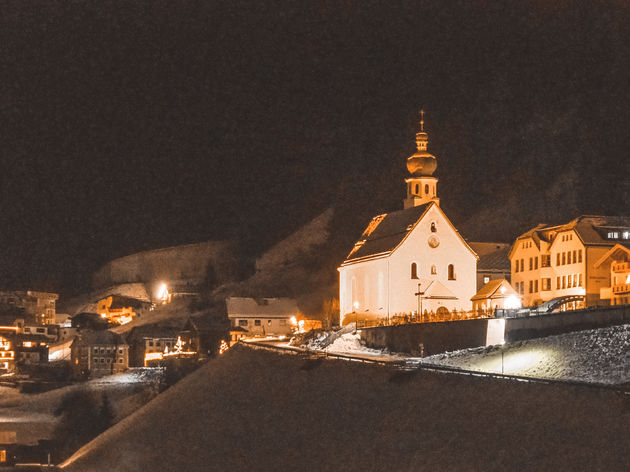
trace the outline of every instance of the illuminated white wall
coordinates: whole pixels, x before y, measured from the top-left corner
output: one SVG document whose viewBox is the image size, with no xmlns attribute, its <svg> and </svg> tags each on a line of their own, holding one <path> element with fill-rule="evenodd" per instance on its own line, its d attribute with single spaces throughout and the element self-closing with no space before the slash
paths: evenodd
<svg viewBox="0 0 630 472">
<path fill-rule="evenodd" d="M 470 299 L 476 293 L 476 257 L 461 239 L 438 207 L 433 205 L 399 247 L 390 256 L 377 259 L 354 263 L 340 267 L 340 309 L 342 315 L 354 312 L 361 314 L 383 317 L 404 313 L 409 314 L 418 310 L 418 300 L 417 293 L 419 280 L 411 278 L 411 265 L 414 261 L 418 267 L 418 276 L 439 281 L 456 296 L 458 300 L 422 300 L 422 310 L 435 311 L 442 306 L 450 310 L 470 310 L 472 306 Z M 455 280 L 448 280 L 448 265 L 453 263 L 455 271 Z M 431 247 L 428 242 L 430 237 L 436 237 L 439 241 L 438 247 Z M 431 223 L 435 223 L 436 232 L 431 232 Z M 436 269 L 436 274 L 430 273 L 433 265 Z"/>
</svg>

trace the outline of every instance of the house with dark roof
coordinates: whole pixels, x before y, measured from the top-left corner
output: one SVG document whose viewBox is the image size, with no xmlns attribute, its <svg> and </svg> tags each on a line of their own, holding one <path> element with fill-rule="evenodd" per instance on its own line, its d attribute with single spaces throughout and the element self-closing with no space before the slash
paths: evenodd
<svg viewBox="0 0 630 472">
<path fill-rule="evenodd" d="M 71 364 L 75 375 L 82 377 L 95 377 L 123 372 L 128 369 L 129 365 L 128 346 L 119 334 L 109 331 L 104 330 L 102 331 L 82 331 L 75 338 L 71 345 Z"/>
<path fill-rule="evenodd" d="M 612 299 L 606 289 L 611 288 L 611 266 L 618 256 L 623 263 L 623 251 L 610 251 L 616 246 L 622 248 L 630 244 L 630 217 L 583 215 L 563 225 L 548 226 L 539 225 L 519 236 L 513 244 L 509 254 L 511 265 L 511 280 L 514 287 L 523 297 L 523 305 L 534 306 L 558 297 L 570 297 L 568 308 L 579 308 L 587 306 L 608 305 Z M 627 292 L 618 292 L 620 296 Z"/>
<path fill-rule="evenodd" d="M 508 256 L 511 246 L 509 243 L 489 242 L 470 242 L 469 244 L 479 257 L 477 265 L 477 290 L 479 290 L 486 284 L 492 280 L 499 280 L 504 279 L 510 282 L 511 272 L 510 261 Z"/>
<path fill-rule="evenodd" d="M 437 166 L 436 157 L 427 152 L 428 135 L 424 132 L 422 120 L 421 129 L 416 136 L 417 152 L 407 159 L 407 168 L 410 174 L 405 180 L 407 193 L 402 210 L 375 216 L 338 269 L 340 276 L 340 312 L 342 324 L 357 320 L 371 320 L 382 321 L 396 315 L 409 315 L 431 313 L 441 314 L 450 312 L 471 310 L 471 299 L 477 290 L 476 283 L 476 268 L 478 256 L 453 225 L 440 207 L 437 195 L 437 179 L 433 174 Z"/>
</svg>

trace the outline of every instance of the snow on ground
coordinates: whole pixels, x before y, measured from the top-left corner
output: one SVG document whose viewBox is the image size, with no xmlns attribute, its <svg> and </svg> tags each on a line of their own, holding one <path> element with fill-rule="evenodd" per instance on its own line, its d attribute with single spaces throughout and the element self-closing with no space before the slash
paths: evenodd
<svg viewBox="0 0 630 472">
<path fill-rule="evenodd" d="M 396 355 L 391 355 L 387 349 L 375 349 L 367 348 L 360 339 L 360 331 L 343 334 L 329 344 L 327 339 L 332 333 L 324 332 L 309 340 L 303 347 L 309 350 L 326 351 L 327 353 L 348 354 L 367 356 L 392 357 L 400 358 Z"/>
<path fill-rule="evenodd" d="M 630 324 L 594 330 L 582 331 L 506 344 L 502 346 L 496 346 L 458 351 L 431 356 L 415 362 L 441 364 L 471 370 L 527 376 L 558 379 L 571 379 L 598 383 L 617 384 L 630 382 Z"/>
</svg>

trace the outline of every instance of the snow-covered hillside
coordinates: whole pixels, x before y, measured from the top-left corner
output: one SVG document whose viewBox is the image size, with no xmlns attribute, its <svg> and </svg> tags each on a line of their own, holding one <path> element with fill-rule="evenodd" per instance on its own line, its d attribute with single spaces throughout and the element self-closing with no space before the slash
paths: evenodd
<svg viewBox="0 0 630 472">
<path fill-rule="evenodd" d="M 600 329 L 576 332 L 496 346 L 445 353 L 425 358 L 423 362 L 453 366 L 465 369 L 494 372 L 527 376 L 560 379 L 573 379 L 592 382 L 616 384 L 630 382 L 630 324 Z"/>
</svg>

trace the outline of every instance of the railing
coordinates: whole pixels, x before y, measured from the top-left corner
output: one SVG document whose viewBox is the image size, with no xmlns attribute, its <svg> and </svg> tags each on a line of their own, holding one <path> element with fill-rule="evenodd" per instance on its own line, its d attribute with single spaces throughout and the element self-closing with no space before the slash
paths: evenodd
<svg viewBox="0 0 630 472">
<path fill-rule="evenodd" d="M 376 317 L 362 318 L 360 314 L 345 315 L 344 324 L 348 322 L 354 322 L 356 319 L 357 328 L 364 328 L 382 326 L 388 326 L 421 323 L 431 323 L 455 321 L 489 318 L 495 317 L 494 310 L 483 310 L 461 311 L 452 310 L 454 311 L 441 313 L 431 312 L 426 312 L 420 315 L 415 313 L 407 314 L 397 314 L 386 317 L 374 318 Z"/>
<path fill-rule="evenodd" d="M 612 288 L 612 292 L 616 294 L 621 293 L 626 293 L 630 292 L 630 284 L 620 284 L 618 285 L 614 285 Z"/>
<path fill-rule="evenodd" d="M 616 273 L 621 272 L 626 272 L 630 271 L 630 263 L 628 262 L 620 262 L 616 263 L 613 263 L 611 266 L 612 271 Z"/>
<path fill-rule="evenodd" d="M 393 359 L 373 358 L 356 354 L 339 354 L 288 346 L 273 345 L 262 342 L 239 343 L 250 348 L 267 350 L 287 354 L 297 354 L 304 358 L 313 360 L 322 359 L 334 359 L 393 367 L 398 370 L 409 371 L 426 370 L 452 374 L 508 380 L 533 383 L 591 388 L 608 390 L 630 396 L 630 386 L 626 384 L 616 385 L 568 379 L 559 379 L 525 376 L 493 372 L 468 370 L 450 366 L 414 361 L 407 359 Z"/>
</svg>

